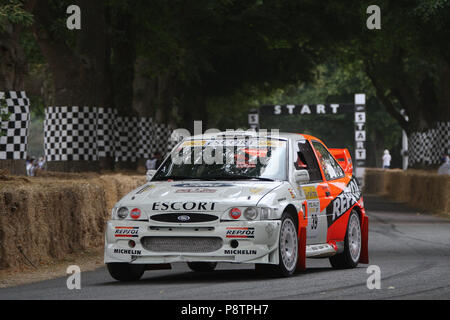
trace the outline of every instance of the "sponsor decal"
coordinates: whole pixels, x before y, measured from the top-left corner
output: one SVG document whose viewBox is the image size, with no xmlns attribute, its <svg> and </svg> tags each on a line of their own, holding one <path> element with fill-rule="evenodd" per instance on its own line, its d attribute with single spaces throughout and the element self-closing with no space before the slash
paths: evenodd
<svg viewBox="0 0 450 320">
<path fill-rule="evenodd" d="M 206 142 L 205 140 L 190 140 L 192 141 L 187 141 L 183 143 L 180 147 L 192 147 L 205 146 Z"/>
<path fill-rule="evenodd" d="M 114 253 L 117 254 L 135 255 L 140 255 L 142 254 L 141 250 L 125 249 L 114 249 Z"/>
<path fill-rule="evenodd" d="M 130 214 L 131 218 L 133 218 L 135 220 L 139 219 L 141 215 L 141 210 L 137 208 L 133 208 L 135 209 L 131 210 Z"/>
<path fill-rule="evenodd" d="M 257 194 L 262 192 L 265 191 L 265 188 L 251 188 L 250 191 L 252 194 Z"/>
<path fill-rule="evenodd" d="M 335 199 L 333 199 L 326 209 L 327 216 L 328 226 L 329 227 L 346 212 L 354 206 L 358 202 L 361 197 L 361 191 L 355 178 L 353 177 L 345 188 L 342 193 L 338 195 Z"/>
<path fill-rule="evenodd" d="M 239 219 L 241 216 L 241 212 L 239 208 L 232 208 L 229 213 L 230 217 L 234 219 Z"/>
<path fill-rule="evenodd" d="M 152 211 L 214 211 L 216 203 L 200 202 L 154 202 L 152 206 Z"/>
<path fill-rule="evenodd" d="M 244 149 L 243 151 L 251 156 L 260 157 L 267 157 L 268 149 Z"/>
<path fill-rule="evenodd" d="M 115 227 L 115 231 L 114 236 L 117 238 L 133 238 L 138 237 L 139 229 L 139 227 Z"/>
<path fill-rule="evenodd" d="M 319 213 L 320 209 L 320 202 L 317 200 L 313 201 L 309 201 L 307 202 L 308 206 L 308 212 L 315 213 Z"/>
<path fill-rule="evenodd" d="M 224 253 L 228 255 L 255 255 L 257 254 L 257 250 L 253 250 L 241 249 L 242 250 L 236 249 L 226 249 L 228 250 L 224 250 Z"/>
<path fill-rule="evenodd" d="M 236 168 L 244 169 L 249 168 L 256 168 L 256 164 L 250 163 L 241 163 L 238 161 L 237 165 L 236 163 Z"/>
<path fill-rule="evenodd" d="M 187 194 L 196 193 L 214 193 L 218 191 L 215 189 L 197 188 L 193 188 L 195 189 L 180 189 L 175 192 L 176 193 L 183 193 Z"/>
<path fill-rule="evenodd" d="M 227 238 L 233 238 L 250 239 L 254 239 L 254 235 L 255 231 L 254 228 L 248 228 L 242 227 L 244 228 L 239 228 L 229 227 L 231 228 L 227 228 L 226 237 Z"/>
<path fill-rule="evenodd" d="M 250 148 L 271 147 L 280 147 L 286 145 L 286 141 L 274 140 L 252 139 L 225 139 L 223 140 L 217 139 L 213 140 L 209 140 L 205 142 L 202 146 L 217 147 L 245 147 Z M 190 145 L 185 145 L 188 146 Z"/>
<path fill-rule="evenodd" d="M 316 199 L 318 198 L 318 194 L 316 188 L 313 186 L 304 186 L 306 187 L 302 187 L 302 189 L 305 195 L 306 199 Z"/>
<path fill-rule="evenodd" d="M 146 186 L 137 192 L 136 191 L 136 195 L 141 194 L 147 191 L 155 188 L 157 186 L 153 185 L 150 185 Z"/>
<path fill-rule="evenodd" d="M 285 197 L 283 198 L 281 198 L 276 201 L 280 202 L 285 201 L 288 199 Z"/>
<path fill-rule="evenodd" d="M 232 187 L 235 185 L 228 183 L 180 183 L 182 184 L 177 184 L 173 185 L 173 187 L 180 188 L 215 188 L 228 187 Z"/>
<path fill-rule="evenodd" d="M 289 188 L 288 190 L 293 200 L 294 199 L 296 198 L 296 195 L 293 189 Z"/>
</svg>

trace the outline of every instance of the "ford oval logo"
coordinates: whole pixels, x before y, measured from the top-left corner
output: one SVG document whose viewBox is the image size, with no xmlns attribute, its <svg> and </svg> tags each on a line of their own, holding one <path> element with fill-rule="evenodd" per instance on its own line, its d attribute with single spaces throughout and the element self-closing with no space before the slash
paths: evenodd
<svg viewBox="0 0 450 320">
<path fill-rule="evenodd" d="M 190 220 L 191 219 L 190 216 L 184 215 L 180 216 L 179 215 L 177 219 L 182 222 L 185 222 Z"/>
</svg>

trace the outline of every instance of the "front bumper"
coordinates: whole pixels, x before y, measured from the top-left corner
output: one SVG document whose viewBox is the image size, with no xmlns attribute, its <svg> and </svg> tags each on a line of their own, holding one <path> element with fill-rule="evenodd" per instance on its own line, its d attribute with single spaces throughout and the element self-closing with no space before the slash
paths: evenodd
<svg viewBox="0 0 450 320">
<path fill-rule="evenodd" d="M 112 220 L 107 223 L 105 242 L 105 248 L 104 263 L 160 264 L 164 264 L 176 262 L 222 262 L 278 264 L 278 241 L 281 222 L 277 220 L 257 221 L 234 221 L 218 222 L 214 224 L 156 224 L 145 221 L 127 221 Z M 191 250 L 184 245 L 179 248 L 174 247 L 167 251 L 153 250 L 146 244 L 149 237 L 153 239 L 166 239 L 170 242 L 175 238 L 188 242 L 190 238 L 204 240 L 208 238 L 215 238 L 218 247 L 203 253 L 201 249 Z M 129 244 L 130 239 L 136 243 L 132 249 Z M 238 247 L 231 246 L 238 241 Z"/>
</svg>

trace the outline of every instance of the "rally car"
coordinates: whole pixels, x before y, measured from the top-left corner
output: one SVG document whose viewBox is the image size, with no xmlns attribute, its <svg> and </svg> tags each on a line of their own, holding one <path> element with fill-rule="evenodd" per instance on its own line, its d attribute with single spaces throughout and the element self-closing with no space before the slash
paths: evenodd
<svg viewBox="0 0 450 320">
<path fill-rule="evenodd" d="M 191 270 L 203 272 L 212 271 L 219 262 L 243 263 L 255 264 L 256 269 L 272 275 L 288 276 L 306 267 L 306 258 L 328 258 L 333 268 L 354 268 L 360 263 L 368 263 L 368 218 L 365 213 L 363 198 L 357 181 L 353 174 L 350 155 L 346 149 L 333 149 L 332 153 L 319 139 L 307 135 L 287 133 L 226 132 L 190 137 L 178 144 L 157 170 L 148 172 L 147 177 L 148 183 L 130 193 L 118 202 L 112 210 L 112 219 L 107 223 L 104 261 L 112 277 L 120 281 L 138 280 L 146 270 L 170 269 L 172 263 L 186 262 Z M 341 157 L 338 162 L 333 154 Z"/>
</svg>

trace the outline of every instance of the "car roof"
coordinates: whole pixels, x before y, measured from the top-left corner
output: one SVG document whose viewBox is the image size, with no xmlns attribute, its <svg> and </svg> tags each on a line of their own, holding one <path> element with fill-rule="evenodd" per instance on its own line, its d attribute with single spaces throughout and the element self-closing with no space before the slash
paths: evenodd
<svg viewBox="0 0 450 320">
<path fill-rule="evenodd" d="M 299 140 L 305 140 L 308 138 L 303 135 L 295 133 L 292 133 L 264 131 L 257 132 L 249 130 L 250 131 L 228 131 L 208 133 L 201 135 L 191 136 L 185 140 L 210 140 L 227 138 L 235 137 L 258 138 L 271 138 L 283 140 L 288 140 L 292 139 Z"/>
</svg>

